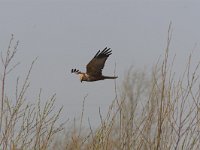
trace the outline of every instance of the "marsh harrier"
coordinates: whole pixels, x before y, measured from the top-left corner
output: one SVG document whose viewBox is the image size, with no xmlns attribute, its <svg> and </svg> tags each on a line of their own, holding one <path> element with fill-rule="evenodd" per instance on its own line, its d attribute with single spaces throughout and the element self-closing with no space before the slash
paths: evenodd
<svg viewBox="0 0 200 150">
<path fill-rule="evenodd" d="M 72 69 L 71 72 L 71 73 L 75 73 L 75 74 L 79 75 L 81 83 L 83 81 L 85 81 L 90 82 L 95 81 L 107 79 L 115 79 L 118 77 L 114 76 L 106 76 L 102 75 L 102 70 L 104 67 L 105 62 L 110 55 L 112 54 L 110 48 L 105 47 L 107 48 L 103 49 L 100 53 L 100 50 L 98 51 L 91 61 L 87 64 L 86 69 L 86 73 L 82 72 L 80 72 L 80 71 L 76 69 Z"/>
</svg>

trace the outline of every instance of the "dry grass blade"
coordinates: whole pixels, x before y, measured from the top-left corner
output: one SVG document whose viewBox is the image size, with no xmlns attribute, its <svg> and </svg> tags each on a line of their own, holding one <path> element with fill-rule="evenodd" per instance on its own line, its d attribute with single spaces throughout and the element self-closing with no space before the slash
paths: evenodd
<svg viewBox="0 0 200 150">
<path fill-rule="evenodd" d="M 5 93 L 7 87 L 7 77 L 11 71 L 13 71 L 19 63 L 12 65 L 15 55 L 17 51 L 18 44 L 18 40 L 13 47 L 14 37 L 12 34 L 9 44 L 8 48 L 4 56 L 1 52 L 2 67 L 3 65 L 1 84 L 1 91 L 0 128 L 0 149 L 5 150 L 12 149 L 10 150 L 33 149 L 48 149 L 52 145 L 52 141 L 57 133 L 63 130 L 65 124 L 58 124 L 59 117 L 62 110 L 62 106 L 58 111 L 59 112 L 54 112 L 55 102 L 56 98 L 54 94 L 49 100 L 47 100 L 44 106 L 40 103 L 41 99 L 41 89 L 38 98 L 38 103 L 34 103 L 30 104 L 30 103 L 26 101 L 26 94 L 29 89 L 30 83 L 30 77 L 33 66 L 37 59 L 37 58 L 31 63 L 30 67 L 26 76 L 20 87 L 18 83 L 22 81 L 17 77 L 15 95 L 15 99 L 11 99 L 6 95 L 13 94 L 11 93 Z"/>
</svg>

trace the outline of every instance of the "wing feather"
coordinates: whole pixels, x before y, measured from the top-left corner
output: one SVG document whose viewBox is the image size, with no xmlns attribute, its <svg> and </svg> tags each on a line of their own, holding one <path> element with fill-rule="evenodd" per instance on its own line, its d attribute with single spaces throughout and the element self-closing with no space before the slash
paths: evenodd
<svg viewBox="0 0 200 150">
<path fill-rule="evenodd" d="M 82 74 L 80 73 L 82 72 L 77 69 L 71 69 L 71 73 L 80 74 Z"/>
<path fill-rule="evenodd" d="M 111 54 L 112 50 L 109 49 L 111 48 L 106 48 L 108 47 L 104 48 L 100 53 L 100 50 L 96 53 L 92 60 L 87 64 L 86 69 L 86 73 L 93 76 L 101 76 L 102 74 L 102 70 L 104 67 L 106 61 L 110 54 L 111 56 L 112 52 Z"/>
</svg>

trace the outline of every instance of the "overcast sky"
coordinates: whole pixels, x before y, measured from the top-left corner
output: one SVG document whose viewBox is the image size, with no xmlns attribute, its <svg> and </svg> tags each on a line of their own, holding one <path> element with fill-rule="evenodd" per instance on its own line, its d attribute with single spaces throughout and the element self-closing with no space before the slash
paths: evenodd
<svg viewBox="0 0 200 150">
<path fill-rule="evenodd" d="M 14 34 L 16 40 L 20 41 L 15 61 L 19 61 L 22 63 L 9 76 L 9 86 L 13 90 L 18 75 L 22 77 L 25 75 L 32 60 L 38 57 L 31 76 L 31 86 L 29 93 L 30 100 L 34 101 L 42 87 L 44 100 L 56 92 L 57 96 L 56 107 L 64 106 L 63 115 L 66 119 L 76 117 L 80 115 L 84 96 L 88 94 L 85 104 L 85 119 L 89 117 L 92 125 L 100 121 L 98 113 L 99 106 L 105 113 L 115 96 L 114 91 L 114 82 L 111 80 L 102 81 L 91 83 L 80 83 L 78 77 L 70 73 L 71 68 L 76 68 L 85 71 L 85 66 L 95 54 L 99 50 L 109 46 L 113 51 L 107 62 L 103 73 L 106 75 L 113 75 L 115 63 L 116 61 L 116 73 L 119 77 L 116 84 L 120 87 L 125 73 L 132 65 L 136 68 L 142 69 L 146 67 L 148 72 L 166 47 L 167 31 L 170 21 L 172 22 L 173 33 L 171 47 L 171 55 L 176 54 L 177 71 L 184 65 L 191 50 L 192 50 L 196 44 L 194 60 L 199 62 L 200 58 L 200 2 L 197 0 L 149 0 L 145 1 L 125 0 L 50 0 L 37 0 L 31 1 L 23 0 L 4 1 L 0 0 L 0 50 L 3 51 L 7 48 L 11 34 Z"/>
</svg>

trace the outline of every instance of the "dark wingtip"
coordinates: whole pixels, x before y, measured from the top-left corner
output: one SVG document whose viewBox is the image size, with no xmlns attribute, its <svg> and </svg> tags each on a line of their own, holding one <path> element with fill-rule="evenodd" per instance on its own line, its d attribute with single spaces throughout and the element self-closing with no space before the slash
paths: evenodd
<svg viewBox="0 0 200 150">
<path fill-rule="evenodd" d="M 109 48 L 105 47 L 100 53 L 100 50 L 96 53 L 95 57 L 107 57 L 113 53 L 110 52 L 112 52 L 111 48 Z"/>
<path fill-rule="evenodd" d="M 111 48 L 107 48 L 106 46 L 106 49 L 102 51 L 102 54 L 104 54 L 108 56 L 112 54 L 111 52 L 112 52 Z"/>
<path fill-rule="evenodd" d="M 100 50 L 95 54 L 94 58 L 98 56 L 100 52 Z"/>
<path fill-rule="evenodd" d="M 71 69 L 71 73 L 77 72 L 79 70 L 73 69 Z"/>
<path fill-rule="evenodd" d="M 71 69 L 71 73 L 76 73 L 77 74 L 82 73 L 77 69 Z"/>
</svg>

